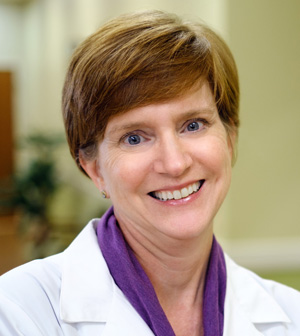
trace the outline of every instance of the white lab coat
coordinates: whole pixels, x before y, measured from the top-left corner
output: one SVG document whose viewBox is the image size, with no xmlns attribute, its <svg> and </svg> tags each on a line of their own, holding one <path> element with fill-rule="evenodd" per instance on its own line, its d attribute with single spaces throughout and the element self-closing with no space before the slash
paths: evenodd
<svg viewBox="0 0 300 336">
<path fill-rule="evenodd" d="M 0 277 L 0 336 L 54 336 L 58 335 L 73 336 L 153 336 L 153 334 L 113 281 L 98 245 L 95 232 L 96 220 L 89 223 L 69 247 L 62 253 L 42 260 L 34 261 L 13 270 Z M 293 336 L 300 336 L 300 293 L 284 286 L 270 281 L 263 280 L 251 272 L 237 265 L 226 255 L 227 283 L 225 306 L 224 336 Z"/>
</svg>

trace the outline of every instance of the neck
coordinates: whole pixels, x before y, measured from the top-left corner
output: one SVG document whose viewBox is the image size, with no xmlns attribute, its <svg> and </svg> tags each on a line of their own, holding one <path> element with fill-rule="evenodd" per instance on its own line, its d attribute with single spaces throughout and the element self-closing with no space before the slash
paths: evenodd
<svg viewBox="0 0 300 336">
<path fill-rule="evenodd" d="M 201 307 L 204 285 L 207 266 L 212 243 L 212 230 L 203 233 L 200 237 L 192 238 L 188 240 L 181 240 L 163 237 L 146 237 L 138 232 L 134 232 L 127 230 L 126 226 L 120 225 L 126 240 L 131 247 L 150 280 L 154 288 L 162 307 L 166 311 L 172 307 L 183 304 L 191 308 L 195 306 Z"/>
</svg>

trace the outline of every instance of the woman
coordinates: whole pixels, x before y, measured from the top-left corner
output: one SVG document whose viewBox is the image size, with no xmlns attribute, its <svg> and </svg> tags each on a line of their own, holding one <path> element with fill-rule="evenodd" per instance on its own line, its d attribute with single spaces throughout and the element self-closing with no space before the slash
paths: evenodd
<svg viewBox="0 0 300 336">
<path fill-rule="evenodd" d="M 113 205 L 101 219 L 92 220 L 66 251 L 61 254 L 27 264 L 4 275 L 0 283 L 0 325 L 1 335 L 178 335 L 252 335 L 300 335 L 300 296 L 298 292 L 279 284 L 264 280 L 237 265 L 222 251 L 213 234 L 213 220 L 228 191 L 239 122 L 238 114 L 239 100 L 238 76 L 233 58 L 226 44 L 214 33 L 203 24 L 183 23 L 178 17 L 162 12 L 154 11 L 122 16 L 108 23 L 82 43 L 74 53 L 66 78 L 63 95 L 63 114 L 71 153 L 80 169 L 89 176 L 105 198 L 110 198 Z"/>
</svg>

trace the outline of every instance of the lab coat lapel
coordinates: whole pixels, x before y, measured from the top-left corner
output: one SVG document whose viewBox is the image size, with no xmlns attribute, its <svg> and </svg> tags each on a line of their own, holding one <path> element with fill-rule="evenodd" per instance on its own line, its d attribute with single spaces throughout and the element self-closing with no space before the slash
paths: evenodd
<svg viewBox="0 0 300 336">
<path fill-rule="evenodd" d="M 264 288 L 259 282 L 259 280 L 255 275 L 248 271 L 237 265 L 227 256 L 225 256 L 227 273 L 227 282 L 225 303 L 224 336 L 259 336 L 264 335 L 258 330 L 260 325 L 260 324 L 289 323 L 290 321 L 286 314 L 274 299 Z"/>
<path fill-rule="evenodd" d="M 113 280 L 109 272 L 108 268 L 99 248 L 95 231 L 97 221 L 92 221 L 86 227 L 64 253 L 64 265 L 62 275 L 62 283 L 60 304 L 61 308 L 61 317 L 63 321 L 70 323 L 82 323 L 87 322 L 86 328 L 90 328 L 90 335 L 94 332 L 94 326 L 99 333 L 99 329 L 98 324 L 101 323 L 101 336 L 153 336 L 152 332 L 147 325 L 132 306 Z"/>
<path fill-rule="evenodd" d="M 60 312 L 62 320 L 69 323 L 84 322 L 106 322 L 111 308 L 113 293 L 113 280 L 110 275 L 109 271 L 99 248 L 95 231 L 97 221 L 89 223 L 64 253 L 64 261 L 62 273 L 62 280 L 60 300 Z"/>
<path fill-rule="evenodd" d="M 103 336 L 120 336 L 118 335 L 127 336 L 154 336 L 153 332 L 139 315 L 124 295 L 116 285 L 114 285 L 114 290 L 113 301 L 111 309 L 103 334 Z"/>
<path fill-rule="evenodd" d="M 224 329 L 223 336 L 262 336 L 263 334 L 256 329 L 254 324 L 241 306 L 234 293 L 231 284 L 227 284 L 225 307 Z"/>
</svg>

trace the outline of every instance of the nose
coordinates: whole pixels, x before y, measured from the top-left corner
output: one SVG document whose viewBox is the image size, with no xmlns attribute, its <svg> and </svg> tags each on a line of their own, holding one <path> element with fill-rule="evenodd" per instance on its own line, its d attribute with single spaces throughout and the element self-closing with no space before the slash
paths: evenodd
<svg viewBox="0 0 300 336">
<path fill-rule="evenodd" d="M 167 174 L 173 177 L 179 177 L 191 166 L 192 162 L 192 157 L 188 149 L 185 145 L 183 140 L 176 136 L 170 137 L 165 136 L 163 140 L 159 142 L 158 146 L 156 148 L 156 159 L 154 163 L 154 170 L 161 174 Z"/>
</svg>

